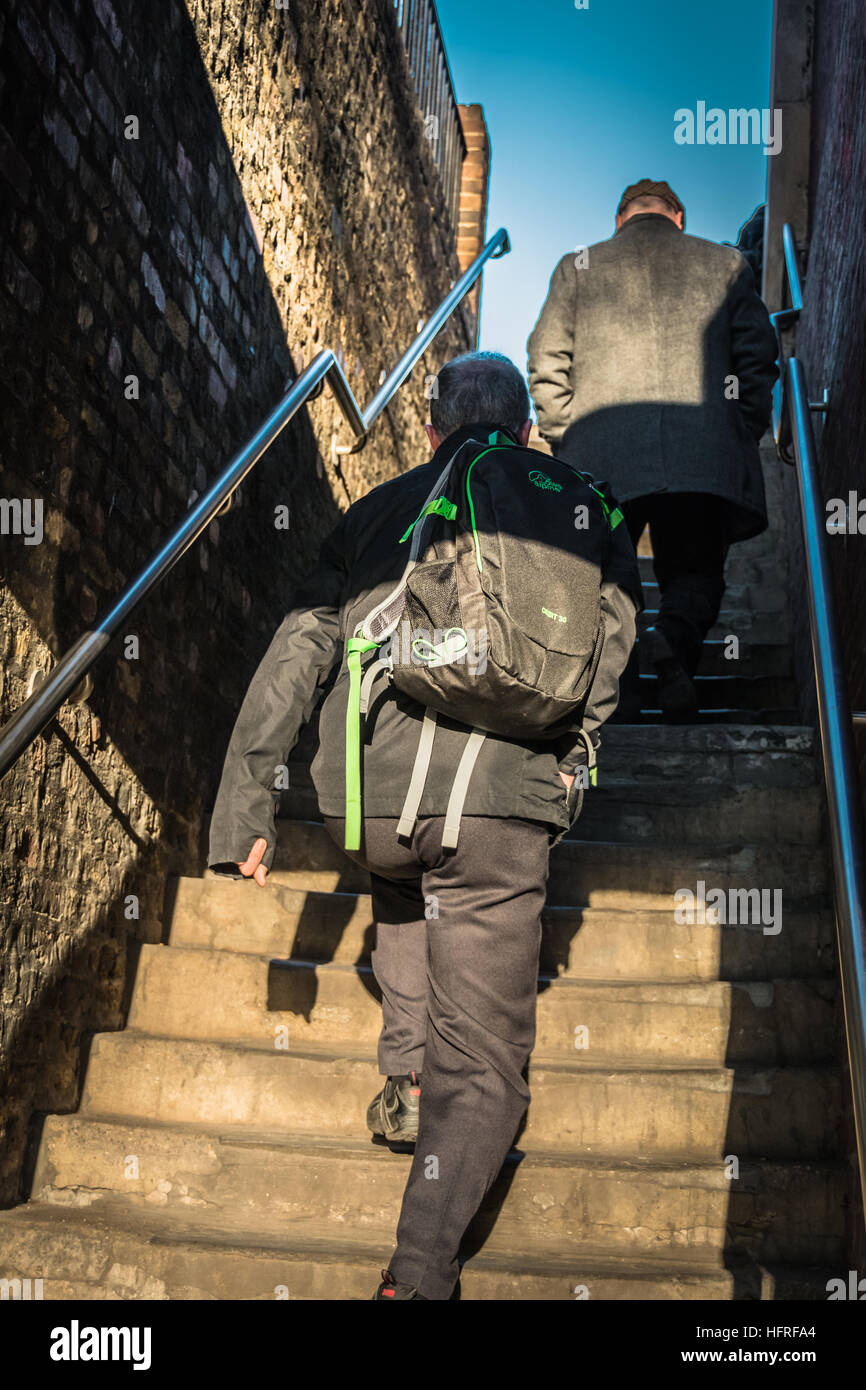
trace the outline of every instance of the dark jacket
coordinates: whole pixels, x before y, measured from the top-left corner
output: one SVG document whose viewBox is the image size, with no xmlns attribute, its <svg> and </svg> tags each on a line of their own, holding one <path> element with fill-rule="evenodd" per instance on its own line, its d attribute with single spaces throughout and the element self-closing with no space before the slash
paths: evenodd
<svg viewBox="0 0 866 1390">
<path fill-rule="evenodd" d="M 771 415 L 771 387 L 777 376 L 775 340 L 764 304 L 755 291 L 752 273 L 737 250 L 682 233 L 672 221 L 661 214 L 637 214 L 608 240 L 587 248 L 586 265 L 576 265 L 574 252 L 563 258 L 554 270 L 547 299 L 529 341 L 529 381 L 541 431 L 559 457 L 607 482 L 621 503 L 654 493 L 701 492 L 724 498 L 730 542 L 757 534 L 768 526 L 758 444 Z"/>
<path fill-rule="evenodd" d="M 345 723 L 349 679 L 345 656 L 346 639 L 402 576 L 407 556 L 398 539 L 417 515 L 452 452 L 467 438 L 486 439 L 492 426 L 479 424 L 452 433 L 430 461 L 378 486 L 349 508 L 322 547 L 318 565 L 281 624 L 248 689 L 231 738 L 211 822 L 209 866 L 241 863 L 259 836 L 269 841 L 263 863 L 270 868 L 275 851 L 275 769 L 286 761 L 333 667 L 340 662 L 339 674 L 319 713 L 319 748 L 311 768 L 322 815 L 344 815 Z M 482 747 L 465 801 L 464 814 L 539 819 L 562 831 L 573 818 L 557 768 L 572 770 L 585 749 L 575 730 L 552 743 L 524 743 L 489 734 Z M 398 817 L 402 811 L 423 718 L 423 707 L 382 681 L 366 716 L 363 755 L 363 814 L 373 817 Z M 636 557 L 624 523 L 610 533 L 601 589 L 606 638 L 582 725 L 597 746 L 599 726 L 617 707 L 619 678 L 635 640 L 635 614 L 644 606 Z M 418 814 L 422 816 L 444 815 L 456 768 L 467 739 L 467 727 L 439 716 L 432 760 Z"/>
<path fill-rule="evenodd" d="M 751 217 L 740 229 L 736 248 L 744 257 L 752 269 L 756 286 L 759 292 L 762 282 L 764 225 L 766 204 L 761 204 L 755 210 Z"/>
</svg>

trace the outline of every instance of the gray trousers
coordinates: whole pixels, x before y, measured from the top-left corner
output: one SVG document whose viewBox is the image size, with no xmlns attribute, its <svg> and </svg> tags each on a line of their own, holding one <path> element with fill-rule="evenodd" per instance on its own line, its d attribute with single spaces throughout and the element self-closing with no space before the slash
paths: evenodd
<svg viewBox="0 0 866 1390">
<path fill-rule="evenodd" d="M 419 819 L 410 845 L 396 838 L 396 819 L 366 819 L 361 850 L 348 853 L 370 871 L 376 936 L 373 969 L 382 993 L 383 1023 L 378 1054 L 382 1075 L 422 1074 L 418 1138 L 397 1228 L 397 1246 L 389 1266 L 397 1281 L 415 1285 L 427 1300 L 449 1300 L 459 1275 L 458 1255 L 461 1239 L 503 1164 L 529 1102 L 529 1090 L 522 1074 L 534 1045 L 541 916 L 546 896 L 550 829 L 538 821 L 464 816 L 456 851 L 441 850 L 444 817 Z M 325 817 L 329 832 L 342 848 L 344 821 Z"/>
</svg>

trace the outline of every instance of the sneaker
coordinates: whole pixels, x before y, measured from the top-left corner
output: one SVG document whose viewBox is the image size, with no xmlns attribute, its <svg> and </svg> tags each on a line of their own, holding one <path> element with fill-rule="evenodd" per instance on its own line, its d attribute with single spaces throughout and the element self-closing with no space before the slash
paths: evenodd
<svg viewBox="0 0 866 1390">
<path fill-rule="evenodd" d="M 659 627 L 648 627 L 643 639 L 647 646 L 649 659 L 658 676 L 658 694 L 659 702 L 665 721 L 672 723 L 687 723 L 696 721 L 698 713 L 698 701 L 694 683 L 674 653 L 664 632 Z"/>
<path fill-rule="evenodd" d="M 404 1076 L 388 1077 L 384 1086 L 371 1103 L 367 1112 L 367 1126 L 373 1135 L 400 1142 L 414 1142 L 417 1138 L 421 1074 L 412 1072 Z"/>
<path fill-rule="evenodd" d="M 398 1283 L 388 1269 L 381 1270 L 382 1282 L 373 1297 L 372 1301 L 385 1300 L 397 1300 L 414 1299 L 424 1301 L 429 1301 L 422 1296 L 414 1286 L 402 1283 Z"/>
</svg>

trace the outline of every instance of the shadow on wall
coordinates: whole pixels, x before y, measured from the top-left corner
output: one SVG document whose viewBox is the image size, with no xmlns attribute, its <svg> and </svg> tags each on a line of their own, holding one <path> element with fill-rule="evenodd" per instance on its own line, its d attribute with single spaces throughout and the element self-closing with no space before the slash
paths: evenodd
<svg viewBox="0 0 866 1390">
<path fill-rule="evenodd" d="M 0 607 L 3 719 L 22 702 L 31 667 L 63 651 L 102 615 L 302 368 L 286 348 L 286 327 L 256 240 L 193 23 L 179 2 L 148 9 L 123 0 L 112 8 L 83 1 L 40 18 L 25 5 L 13 6 L 2 35 L 5 167 L 13 189 L 4 206 L 0 324 L 5 496 L 44 498 L 45 540 L 39 546 L 2 536 L 5 597 Z M 202 818 L 212 801 L 228 736 L 246 683 L 339 511 L 307 412 L 299 413 L 245 482 L 232 510 L 215 523 L 131 620 L 94 671 L 95 688 L 86 706 L 67 707 L 4 781 L 0 1111 L 6 1146 L 0 1164 L 0 1205 L 16 1202 L 30 1111 L 74 1109 L 78 1102 L 81 1034 L 121 1026 L 132 981 L 125 967 L 129 938 L 159 939 L 165 873 L 200 871 Z M 129 112 L 139 114 L 140 139 L 126 141 L 121 133 Z M 326 193 L 339 174 L 326 163 L 314 172 Z M 302 296 L 307 320 L 320 308 L 313 285 Z M 289 508 L 289 533 L 273 525 L 276 505 Z M 392 471 L 406 462 L 392 446 L 385 458 Z M 415 309 L 408 294 L 398 323 Z"/>
</svg>

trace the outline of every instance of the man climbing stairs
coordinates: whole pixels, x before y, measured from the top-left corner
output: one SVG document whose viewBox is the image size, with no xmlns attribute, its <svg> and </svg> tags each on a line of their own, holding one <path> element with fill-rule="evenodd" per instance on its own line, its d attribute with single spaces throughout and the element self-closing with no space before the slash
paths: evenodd
<svg viewBox="0 0 866 1390">
<path fill-rule="evenodd" d="M 699 673 L 700 723 L 664 726 L 646 674 L 643 722 L 604 729 L 598 781 L 572 834 L 553 850 L 539 977 L 538 1038 L 530 1069 L 532 1104 L 514 1150 L 467 1236 L 460 1295 L 467 1299 L 820 1299 L 844 1265 L 847 1171 L 842 1130 L 842 1050 L 828 860 L 815 734 L 796 723 L 775 455 L 763 451 L 772 529 L 730 552 L 728 590 Z M 336 850 L 320 823 L 307 769 L 314 735 L 310 730 L 294 752 L 278 854 L 266 889 L 208 876 L 168 884 L 164 942 L 142 944 L 126 1030 L 93 1038 L 79 1110 L 45 1119 L 29 1203 L 0 1215 L 0 1278 L 43 1278 L 46 1299 L 369 1299 L 391 1251 L 410 1156 L 372 1143 L 363 1118 L 380 1081 L 374 1056 L 381 1014 L 369 961 L 372 931 L 365 875 Z M 651 557 L 644 556 L 647 625 L 654 617 Z M 714 889 L 726 908 L 717 921 L 699 905 Z M 745 901 L 761 906 L 761 917 L 741 914 Z M 698 905 L 689 921 L 686 890 Z"/>
</svg>

